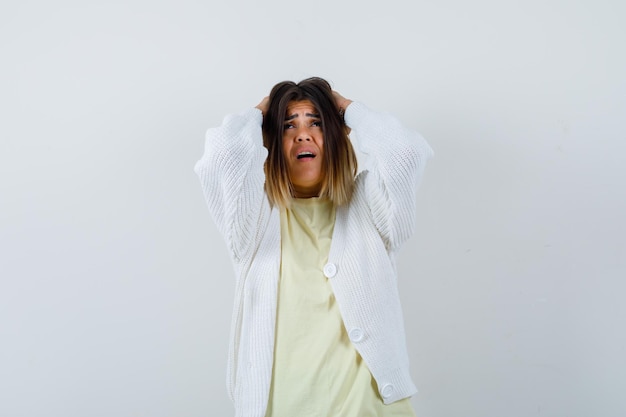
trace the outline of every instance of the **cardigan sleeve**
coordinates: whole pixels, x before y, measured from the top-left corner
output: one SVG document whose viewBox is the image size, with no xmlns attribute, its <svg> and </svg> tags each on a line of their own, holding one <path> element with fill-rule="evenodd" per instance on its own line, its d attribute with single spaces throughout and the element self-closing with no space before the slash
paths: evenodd
<svg viewBox="0 0 626 417">
<path fill-rule="evenodd" d="M 221 126 L 209 129 L 206 133 L 204 155 L 195 165 L 194 169 L 199 178 L 209 210 L 218 229 L 222 235 L 234 260 L 239 261 L 254 242 L 255 233 L 258 227 L 260 215 L 264 204 L 269 205 L 265 196 L 264 187 L 265 176 L 263 166 L 267 156 L 267 150 L 262 143 L 262 112 L 256 108 L 252 108 L 242 113 L 226 116 Z"/>
<path fill-rule="evenodd" d="M 364 184 L 372 218 L 389 251 L 396 249 L 414 232 L 416 218 L 416 194 L 427 160 L 434 155 L 433 150 L 421 135 L 404 127 L 396 118 L 388 114 L 375 112 L 358 102 L 353 102 L 347 107 L 345 115 L 346 124 L 352 129 L 350 137 L 357 150 L 365 156 L 364 167 L 360 175 L 365 175 Z"/>
</svg>

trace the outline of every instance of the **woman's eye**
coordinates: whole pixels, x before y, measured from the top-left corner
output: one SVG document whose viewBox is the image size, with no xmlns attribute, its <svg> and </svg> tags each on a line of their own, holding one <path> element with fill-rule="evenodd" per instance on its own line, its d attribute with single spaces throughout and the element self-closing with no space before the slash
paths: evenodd
<svg viewBox="0 0 626 417">
<path fill-rule="evenodd" d="M 294 127 L 293 124 L 285 124 L 284 126 L 284 130 L 290 129 Z"/>
<path fill-rule="evenodd" d="M 319 127 L 323 126 L 322 125 L 321 121 L 314 121 L 312 124 L 312 126 Z"/>
</svg>

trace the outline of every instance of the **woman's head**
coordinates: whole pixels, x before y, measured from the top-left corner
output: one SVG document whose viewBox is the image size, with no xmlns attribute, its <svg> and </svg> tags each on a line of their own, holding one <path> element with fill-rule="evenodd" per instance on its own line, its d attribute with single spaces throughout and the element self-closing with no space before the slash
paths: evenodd
<svg viewBox="0 0 626 417">
<path fill-rule="evenodd" d="M 268 106 L 263 123 L 263 135 L 264 145 L 268 150 L 268 157 L 265 166 L 267 195 L 272 203 L 286 208 L 293 197 L 310 197 L 317 196 L 329 198 L 336 206 L 349 202 L 353 191 L 357 165 L 356 157 L 347 134 L 347 130 L 333 97 L 332 90 L 328 82 L 320 78 L 310 78 L 297 83 L 286 81 L 275 85 L 270 93 Z"/>
</svg>

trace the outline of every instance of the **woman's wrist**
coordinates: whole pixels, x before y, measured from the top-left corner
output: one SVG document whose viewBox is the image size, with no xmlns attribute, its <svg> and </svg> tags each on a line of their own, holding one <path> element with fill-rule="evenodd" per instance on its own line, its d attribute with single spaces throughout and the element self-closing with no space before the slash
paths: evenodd
<svg viewBox="0 0 626 417">
<path fill-rule="evenodd" d="M 341 114 L 345 113 L 345 112 L 347 108 L 352 102 L 352 100 L 348 99 L 347 99 L 340 94 L 336 91 L 333 91 L 332 93 L 335 101 L 335 103 Z"/>
<path fill-rule="evenodd" d="M 264 117 L 269 107 L 269 98 L 267 95 L 255 108 L 259 109 L 262 113 Z"/>
<path fill-rule="evenodd" d="M 343 116 L 348 107 L 353 101 L 351 100 L 346 99 L 339 103 L 338 106 L 341 114 L 343 118 Z"/>
</svg>

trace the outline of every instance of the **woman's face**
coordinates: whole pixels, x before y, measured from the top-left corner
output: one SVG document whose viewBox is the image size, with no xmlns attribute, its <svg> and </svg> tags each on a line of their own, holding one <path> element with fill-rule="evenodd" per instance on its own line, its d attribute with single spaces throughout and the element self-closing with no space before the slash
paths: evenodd
<svg viewBox="0 0 626 417">
<path fill-rule="evenodd" d="M 324 177 L 323 166 L 323 136 L 320 115 L 309 100 L 291 102 L 288 106 L 284 122 L 283 139 L 283 152 L 286 159 L 289 176 L 295 190 L 295 197 L 302 198 L 315 197 L 319 195 Z"/>
</svg>

